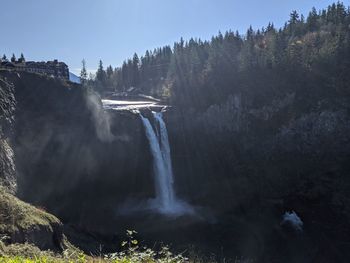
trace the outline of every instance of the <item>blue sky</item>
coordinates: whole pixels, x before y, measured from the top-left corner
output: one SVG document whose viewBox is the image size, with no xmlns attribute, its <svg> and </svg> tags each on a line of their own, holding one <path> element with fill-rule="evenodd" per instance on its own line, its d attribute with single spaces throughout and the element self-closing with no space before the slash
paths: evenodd
<svg viewBox="0 0 350 263">
<path fill-rule="evenodd" d="M 92 70 L 96 68 L 100 58 L 107 65 L 119 66 L 127 58 L 132 56 L 134 52 L 142 55 L 146 50 L 173 43 L 182 37 L 186 40 L 192 37 L 207 39 L 221 31 L 231 30 L 238 30 L 243 34 L 251 24 L 254 28 L 260 28 L 267 25 L 269 21 L 274 22 L 276 26 L 281 26 L 288 20 L 291 10 L 295 10 L 306 15 L 314 5 L 317 9 L 324 8 L 335 1 L 323 0 L 217 0 L 0 0 L 1 5 L 0 40 L 0 54 L 6 53 L 9 57 L 13 52 L 18 56 L 22 51 L 27 60 L 51 60 L 56 58 L 67 63 L 73 72 L 78 72 L 83 58 L 87 61 L 87 67 Z"/>
</svg>

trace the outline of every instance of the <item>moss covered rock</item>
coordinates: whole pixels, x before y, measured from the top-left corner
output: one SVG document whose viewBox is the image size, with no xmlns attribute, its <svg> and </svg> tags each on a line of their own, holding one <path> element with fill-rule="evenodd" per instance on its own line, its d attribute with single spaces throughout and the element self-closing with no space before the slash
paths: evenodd
<svg viewBox="0 0 350 263">
<path fill-rule="evenodd" d="M 3 189 L 0 189 L 0 234 L 7 243 L 31 243 L 44 250 L 61 251 L 64 247 L 64 240 L 62 223 L 54 216 L 44 211 L 43 209 L 37 208 L 20 200 Z"/>
</svg>

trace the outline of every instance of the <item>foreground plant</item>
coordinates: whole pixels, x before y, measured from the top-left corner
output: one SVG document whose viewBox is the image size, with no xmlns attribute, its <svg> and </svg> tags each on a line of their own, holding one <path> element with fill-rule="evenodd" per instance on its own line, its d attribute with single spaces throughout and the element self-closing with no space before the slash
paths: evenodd
<svg viewBox="0 0 350 263">
<path fill-rule="evenodd" d="M 174 255 L 167 246 L 163 246 L 158 252 L 146 247 L 140 247 L 138 241 L 135 237 L 137 231 L 127 230 L 126 234 L 127 236 L 127 240 L 122 242 L 123 251 L 106 255 L 98 258 L 88 256 L 78 250 L 67 249 L 61 254 L 55 254 L 49 251 L 42 251 L 30 244 L 14 244 L 6 246 L 0 239 L 0 263 L 67 263 L 72 263 L 79 262 L 77 263 L 94 262 L 117 263 L 185 263 L 190 261 L 187 258 L 180 254 Z"/>
<path fill-rule="evenodd" d="M 131 263 L 135 262 L 146 263 L 151 263 L 155 262 L 160 263 L 180 263 L 189 262 L 188 258 L 187 258 L 180 254 L 175 255 L 170 251 L 168 246 L 163 246 L 160 251 L 157 252 L 149 248 L 145 247 L 140 247 L 138 241 L 135 237 L 136 231 L 132 230 L 127 230 L 126 234 L 127 236 L 127 240 L 122 242 L 121 246 L 127 248 L 121 252 L 109 254 L 105 256 L 105 260 L 114 262 L 119 263 Z"/>
</svg>

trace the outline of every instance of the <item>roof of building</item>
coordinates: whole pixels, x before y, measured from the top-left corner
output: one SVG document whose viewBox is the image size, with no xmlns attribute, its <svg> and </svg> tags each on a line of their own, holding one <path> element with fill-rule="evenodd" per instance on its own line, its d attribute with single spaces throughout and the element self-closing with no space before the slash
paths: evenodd
<svg viewBox="0 0 350 263">
<path fill-rule="evenodd" d="M 8 61 L 2 61 L 1 64 L 2 66 L 11 67 L 15 67 L 15 66 L 12 62 Z"/>
</svg>

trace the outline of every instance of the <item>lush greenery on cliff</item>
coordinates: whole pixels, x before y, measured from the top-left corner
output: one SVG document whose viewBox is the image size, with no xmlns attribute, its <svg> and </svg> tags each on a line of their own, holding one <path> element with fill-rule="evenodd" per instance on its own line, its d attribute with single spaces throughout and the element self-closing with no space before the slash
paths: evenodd
<svg viewBox="0 0 350 263">
<path fill-rule="evenodd" d="M 341 3 L 336 3 L 321 11 L 314 9 L 305 17 L 294 11 L 290 14 L 290 18 L 283 28 L 278 29 L 271 23 L 261 29 L 255 30 L 250 27 L 244 35 L 231 31 L 220 33 L 209 41 L 203 41 L 199 39 L 181 40 L 172 47 L 167 46 L 150 51 L 140 58 L 136 53 L 132 59 L 125 61 L 121 68 L 103 70 L 102 62 L 95 79 L 91 84 L 98 90 L 110 90 L 125 91 L 132 87 L 138 88 L 140 92 L 153 95 L 170 97 L 173 103 L 184 105 L 192 105 L 202 108 L 225 100 L 229 94 L 239 91 L 249 92 L 253 88 L 259 91 L 256 95 L 256 104 L 265 97 L 284 89 L 288 90 L 300 88 L 312 93 L 316 89 L 321 92 L 330 93 L 335 92 L 344 94 L 349 92 L 348 88 L 350 81 L 348 72 L 350 67 L 350 10 Z M 310 82 L 314 84 L 305 86 L 304 84 Z"/>
<path fill-rule="evenodd" d="M 5 232 L 9 235 L 15 235 L 16 232 L 28 230 L 34 227 L 45 226 L 51 228 L 50 224 L 60 224 L 59 220 L 55 217 L 47 213 L 41 209 L 36 208 L 20 200 L 14 196 L 8 193 L 4 189 L 0 189 L 0 212 L 1 210 L 0 219 L 0 233 L 4 234 Z"/>
</svg>

